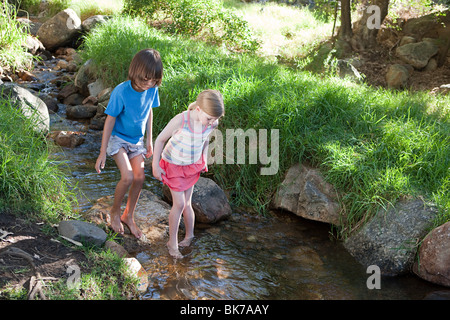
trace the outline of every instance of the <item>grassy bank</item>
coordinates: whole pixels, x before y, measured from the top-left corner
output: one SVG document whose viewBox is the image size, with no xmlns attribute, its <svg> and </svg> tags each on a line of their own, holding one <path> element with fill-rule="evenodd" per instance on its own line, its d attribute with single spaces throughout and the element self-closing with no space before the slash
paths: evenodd
<svg viewBox="0 0 450 320">
<path fill-rule="evenodd" d="M 15 20 L 17 15 L 17 10 L 14 6 L 9 6 L 7 2 L 3 1 L 0 4 L 0 74 L 3 74 L 2 70 L 13 71 L 21 68 L 26 69 L 32 67 L 32 58 L 26 52 L 22 45 L 25 41 L 26 37 L 26 31 L 18 26 Z"/>
<path fill-rule="evenodd" d="M 260 174 L 260 165 L 238 164 L 211 165 L 211 171 L 215 180 L 231 193 L 235 204 L 249 206 L 262 212 L 266 209 L 286 170 L 296 162 L 308 163 L 320 168 L 328 180 L 341 192 L 346 226 L 340 231 L 343 236 L 378 208 L 402 197 L 421 196 L 438 204 L 442 213 L 439 223 L 450 219 L 449 212 L 450 151 L 449 98 L 431 96 L 425 93 L 393 92 L 356 84 L 337 78 L 321 79 L 309 73 L 297 71 L 259 58 L 250 54 L 230 54 L 222 49 L 176 37 L 165 35 L 136 20 L 123 17 L 111 20 L 86 38 L 83 54 L 84 59 L 94 59 L 104 81 L 113 86 L 126 79 L 126 73 L 130 59 L 140 48 L 153 47 L 161 52 L 165 70 L 161 94 L 162 105 L 155 113 L 154 135 L 158 134 L 173 115 L 182 111 L 205 88 L 219 89 L 225 97 L 226 113 L 220 127 L 223 133 L 227 129 L 280 129 L 279 149 L 280 155 L 279 171 L 276 175 L 264 176 Z"/>
<path fill-rule="evenodd" d="M 60 162 L 49 160 L 50 148 L 44 135 L 34 131 L 35 125 L 34 121 L 24 117 L 22 113 L 10 105 L 9 100 L 0 100 L 0 142 L 2 146 L 0 152 L 0 212 L 25 213 L 40 219 L 53 223 L 72 215 L 72 203 L 77 200 L 68 187 L 68 182 Z"/>
</svg>

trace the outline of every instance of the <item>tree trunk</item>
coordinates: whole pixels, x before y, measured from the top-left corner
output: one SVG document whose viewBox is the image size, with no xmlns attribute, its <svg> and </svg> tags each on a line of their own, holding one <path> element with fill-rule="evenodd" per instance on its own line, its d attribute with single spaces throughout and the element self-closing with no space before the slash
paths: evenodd
<svg viewBox="0 0 450 320">
<path fill-rule="evenodd" d="M 353 43 L 357 44 L 359 49 L 363 50 L 368 48 L 372 48 L 376 46 L 377 42 L 376 38 L 381 25 L 388 12 L 389 0 L 370 0 L 364 8 L 363 14 L 360 20 L 355 23 L 353 30 Z M 375 21 L 379 22 L 379 24 L 374 24 Z M 369 8 L 374 10 L 368 10 Z M 373 6 L 375 7 L 368 7 Z"/>
<path fill-rule="evenodd" d="M 448 52 L 450 48 L 450 30 L 446 30 L 444 36 L 441 38 L 446 39 L 446 44 L 441 48 L 440 53 L 438 57 L 438 67 L 442 67 L 445 64 L 447 57 Z"/>
<path fill-rule="evenodd" d="M 352 38 L 351 14 L 351 0 L 341 0 L 341 25 L 338 37 L 343 40 L 348 41 Z"/>
</svg>

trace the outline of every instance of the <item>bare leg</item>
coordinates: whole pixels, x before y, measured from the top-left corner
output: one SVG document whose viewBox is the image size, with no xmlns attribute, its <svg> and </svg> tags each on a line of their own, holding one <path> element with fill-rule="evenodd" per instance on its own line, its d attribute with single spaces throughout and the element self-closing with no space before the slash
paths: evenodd
<svg viewBox="0 0 450 320">
<path fill-rule="evenodd" d="M 114 159 L 119 169 L 121 174 L 121 178 L 117 185 L 115 190 L 113 206 L 112 206 L 110 214 L 111 218 L 111 228 L 116 232 L 123 235 L 124 231 L 123 226 L 120 219 L 121 207 L 122 202 L 127 191 L 131 184 L 133 179 L 131 166 L 126 153 L 124 149 L 120 149 L 118 153 L 113 156 L 113 160 Z"/>
<path fill-rule="evenodd" d="M 127 205 L 122 216 L 121 217 L 121 221 L 126 224 L 129 228 L 131 232 L 136 238 L 140 238 L 143 234 L 136 224 L 134 220 L 134 213 L 142 188 L 143 184 L 145 180 L 144 167 L 144 162 L 143 157 L 139 155 L 130 159 L 130 163 L 132 168 L 133 177 L 133 181 L 130 187 L 128 197 Z"/>
<path fill-rule="evenodd" d="M 195 214 L 192 207 L 192 197 L 194 186 L 192 186 L 192 187 L 185 191 L 184 190 L 185 202 L 185 206 L 183 211 L 183 215 L 185 227 L 185 238 L 178 245 L 181 247 L 185 247 L 190 246 L 191 243 L 194 237 L 194 232 Z"/>
<path fill-rule="evenodd" d="M 180 220 L 185 204 L 185 197 L 184 192 L 178 192 L 171 190 L 173 204 L 169 214 L 169 240 L 167 244 L 168 250 L 169 250 L 169 254 L 175 258 L 181 258 L 183 257 L 178 249 L 178 233 Z"/>
</svg>

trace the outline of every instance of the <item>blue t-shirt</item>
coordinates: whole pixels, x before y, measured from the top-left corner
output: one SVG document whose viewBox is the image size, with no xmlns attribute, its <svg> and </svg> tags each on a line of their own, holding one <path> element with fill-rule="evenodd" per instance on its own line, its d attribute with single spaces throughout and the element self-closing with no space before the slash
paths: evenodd
<svg viewBox="0 0 450 320">
<path fill-rule="evenodd" d="M 104 113 L 116 118 L 115 124 L 111 135 L 115 135 L 131 143 L 136 144 L 144 135 L 146 129 L 146 125 L 150 112 L 151 108 L 158 107 L 160 104 L 158 92 L 158 87 L 151 88 L 142 92 L 138 92 L 132 88 L 130 79 L 115 87 L 111 94 L 109 102 L 107 107 Z"/>
</svg>

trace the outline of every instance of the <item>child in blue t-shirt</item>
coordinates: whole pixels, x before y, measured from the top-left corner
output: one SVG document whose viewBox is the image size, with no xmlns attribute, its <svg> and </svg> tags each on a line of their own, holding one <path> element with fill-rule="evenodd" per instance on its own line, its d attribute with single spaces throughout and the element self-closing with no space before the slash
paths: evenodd
<svg viewBox="0 0 450 320">
<path fill-rule="evenodd" d="M 107 155 L 112 156 L 120 170 L 121 178 L 116 187 L 114 197 L 114 201 L 110 214 L 111 227 L 116 233 L 124 234 L 124 229 L 122 223 L 125 223 L 136 238 L 140 238 L 143 234 L 134 221 L 134 211 L 145 179 L 144 170 L 144 157 L 150 158 L 153 154 L 152 131 L 152 123 L 153 117 L 152 108 L 159 106 L 159 100 L 158 87 L 161 83 L 163 74 L 163 67 L 159 52 L 153 49 L 145 49 L 138 52 L 131 61 L 128 74 L 128 80 L 120 84 L 113 90 L 107 107 L 105 111 L 107 115 L 104 126 L 100 153 L 94 167 L 99 174 L 104 167 Z M 120 211 L 122 202 L 129 188 L 127 205 L 122 216 Z M 144 135 L 146 131 L 146 148 L 144 144 Z"/>
</svg>

